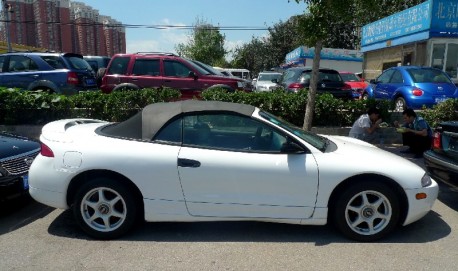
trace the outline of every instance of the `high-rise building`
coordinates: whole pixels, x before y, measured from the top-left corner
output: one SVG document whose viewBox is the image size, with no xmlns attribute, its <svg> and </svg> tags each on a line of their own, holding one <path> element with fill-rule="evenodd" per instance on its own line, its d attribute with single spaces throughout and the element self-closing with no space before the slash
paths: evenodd
<svg viewBox="0 0 458 271">
<path fill-rule="evenodd" d="M 85 55 L 102 55 L 111 56 L 117 53 L 126 53 L 125 28 L 121 23 L 108 16 L 100 15 L 98 11 L 83 3 L 69 0 L 11 0 L 1 2 L 11 5 L 11 12 L 3 9 L 0 25 L 0 41 L 7 41 L 5 28 L 8 24 L 10 41 L 11 43 L 42 48 L 52 51 L 65 52 L 73 52 Z M 9 21 L 7 25 L 5 21 Z"/>
</svg>

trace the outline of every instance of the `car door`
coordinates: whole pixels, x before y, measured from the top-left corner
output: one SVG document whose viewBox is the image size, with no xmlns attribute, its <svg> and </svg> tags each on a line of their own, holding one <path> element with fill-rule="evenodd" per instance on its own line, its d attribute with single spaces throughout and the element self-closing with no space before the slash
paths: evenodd
<svg viewBox="0 0 458 271">
<path fill-rule="evenodd" d="M 399 88 L 401 88 L 404 84 L 404 80 L 402 75 L 400 71 L 398 70 L 394 70 L 394 72 L 392 75 L 388 84 L 386 84 L 386 98 L 389 99 L 393 99 Z"/>
<path fill-rule="evenodd" d="M 192 69 L 181 62 L 174 60 L 163 60 L 164 70 L 164 77 L 163 86 L 175 89 L 180 90 L 182 98 L 192 98 L 195 96 L 199 96 L 203 88 L 200 83 L 197 77 L 192 75 L 194 72 Z"/>
<path fill-rule="evenodd" d="M 130 78 L 131 82 L 140 88 L 158 88 L 162 86 L 164 81 L 160 71 L 160 59 L 158 58 L 153 59 L 149 58 L 136 58 L 132 70 L 132 74 Z"/>
<path fill-rule="evenodd" d="M 389 99 L 388 90 L 390 80 L 395 70 L 393 69 L 389 69 L 382 73 L 376 80 L 375 84 L 373 84 L 372 89 L 373 87 L 373 92 L 374 98 L 379 99 Z"/>
<path fill-rule="evenodd" d="M 318 170 L 316 162 L 312 154 L 307 153 L 291 154 L 283 153 L 279 150 L 287 138 L 282 132 L 257 120 L 237 115 L 215 114 L 214 115 L 188 116 L 184 117 L 183 144 L 178 157 L 178 169 L 181 183 L 187 207 L 190 214 L 194 216 L 291 219 L 299 219 L 308 218 L 312 215 L 316 201 L 318 182 Z"/>
<path fill-rule="evenodd" d="M 4 75 L 3 81 L 3 85 L 7 87 L 23 89 L 28 89 L 29 85 L 33 83 L 34 81 L 39 79 L 40 75 L 37 73 L 38 67 L 36 63 L 33 60 L 26 56 L 18 55 L 11 55 L 9 59 L 7 71 Z"/>
</svg>

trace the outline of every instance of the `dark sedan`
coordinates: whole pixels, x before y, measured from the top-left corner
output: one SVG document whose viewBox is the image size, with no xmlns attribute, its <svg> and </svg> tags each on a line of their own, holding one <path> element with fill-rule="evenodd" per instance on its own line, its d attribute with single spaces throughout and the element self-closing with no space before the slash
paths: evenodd
<svg viewBox="0 0 458 271">
<path fill-rule="evenodd" d="M 435 130 L 433 140 L 432 149 L 424 153 L 424 159 L 426 168 L 430 176 L 445 183 L 458 188 L 458 121 L 442 122 Z"/>
<path fill-rule="evenodd" d="M 19 197 L 23 195 L 27 194 L 29 186 L 28 183 L 28 171 L 34 159 L 38 154 L 40 150 L 40 144 L 35 141 L 5 133 L 0 133 L 0 202 Z"/>
<path fill-rule="evenodd" d="M 323 68 L 319 68 L 319 77 L 317 85 L 317 93 L 319 94 L 328 93 L 332 94 L 335 98 L 352 99 L 353 97 L 352 90 L 350 86 L 344 82 L 338 71 L 331 69 Z M 286 70 L 278 81 L 278 84 L 282 87 L 287 91 L 292 92 L 296 92 L 301 89 L 305 88 L 309 88 L 311 79 L 312 71 L 312 67 L 294 67 Z"/>
</svg>

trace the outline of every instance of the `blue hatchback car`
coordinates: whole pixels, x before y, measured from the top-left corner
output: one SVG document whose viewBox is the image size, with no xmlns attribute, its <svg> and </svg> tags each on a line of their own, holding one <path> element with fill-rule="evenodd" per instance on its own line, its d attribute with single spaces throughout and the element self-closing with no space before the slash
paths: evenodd
<svg viewBox="0 0 458 271">
<path fill-rule="evenodd" d="M 67 95 L 76 94 L 81 91 L 96 90 L 97 88 L 95 74 L 90 65 L 84 60 L 82 55 L 71 53 L 23 52 L 16 52 L 12 53 L 0 54 L 0 87 L 18 88 L 23 90 L 38 91 L 38 90 Z"/>
<path fill-rule="evenodd" d="M 446 73 L 438 69 L 429 67 L 409 66 L 399 66 L 385 70 L 376 80 L 371 80 L 369 86 L 364 90 L 363 95 L 364 99 L 370 98 L 392 100 L 395 104 L 395 111 L 402 111 L 406 108 L 421 109 L 423 106 L 430 107 L 447 99 L 452 98 L 458 98 L 458 91 L 457 87 Z"/>
</svg>

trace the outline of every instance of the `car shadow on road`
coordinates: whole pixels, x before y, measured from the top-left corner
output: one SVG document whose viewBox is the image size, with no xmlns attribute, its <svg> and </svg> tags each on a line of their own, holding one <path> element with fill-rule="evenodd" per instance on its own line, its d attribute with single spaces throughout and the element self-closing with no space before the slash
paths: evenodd
<svg viewBox="0 0 458 271">
<path fill-rule="evenodd" d="M 134 230 L 122 237 L 117 241 L 131 241 L 178 242 L 288 242 L 314 243 L 317 247 L 333 243 L 356 243 L 345 238 L 332 226 L 312 226 L 296 225 L 261 222 L 194 222 L 190 223 L 168 222 L 151 222 L 140 225 Z M 381 243 L 428 243 L 446 237 L 451 233 L 451 229 L 441 218 L 438 214 L 432 211 L 421 220 L 408 226 L 398 228 L 387 238 L 377 241 Z M 98 241 L 89 237 L 76 225 L 71 212 L 67 210 L 61 213 L 49 226 L 48 232 L 53 235 L 62 237 Z"/>
<path fill-rule="evenodd" d="M 39 203 L 35 201 L 29 197 L 24 197 L 12 200 L 6 202 L 2 202 L 0 209 L 0 235 L 2 235 L 14 231 L 23 227 L 35 221 L 36 220 L 44 217 L 54 210 L 54 208 L 48 207 Z"/>
</svg>

